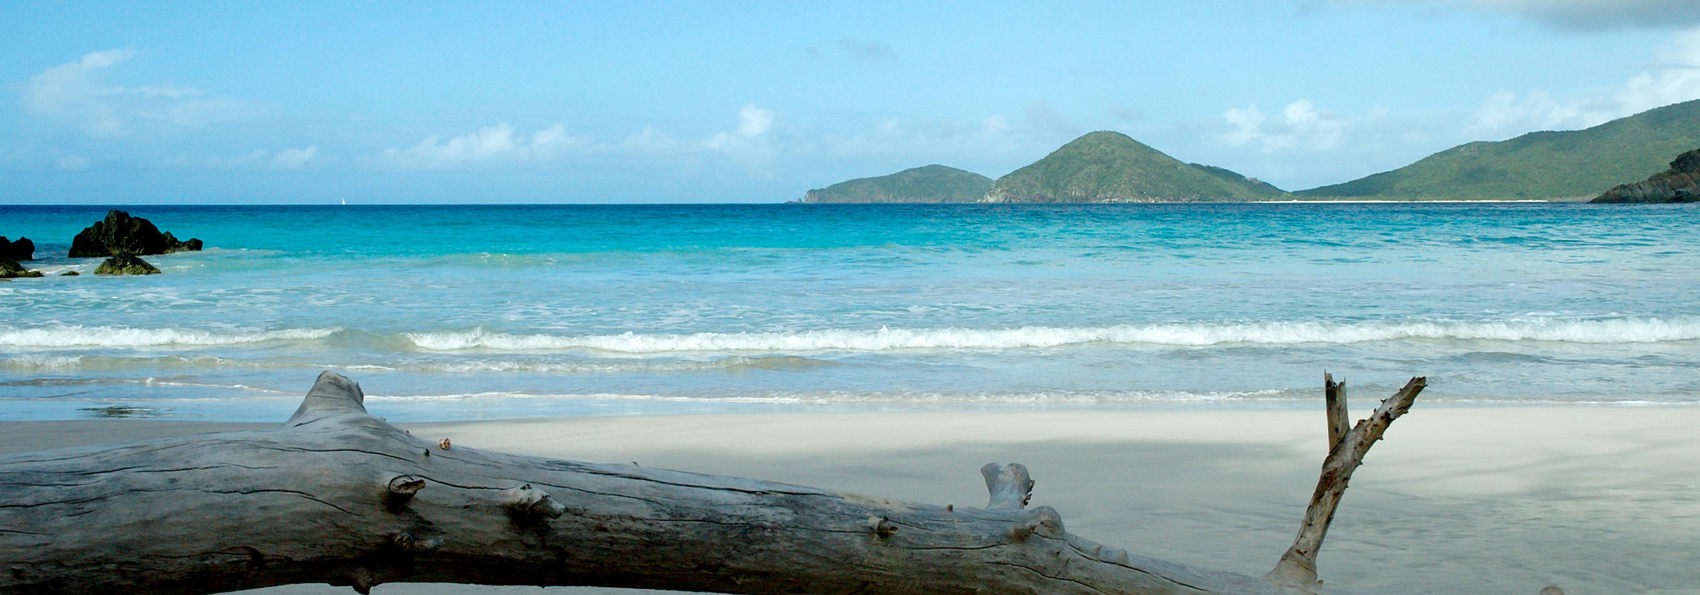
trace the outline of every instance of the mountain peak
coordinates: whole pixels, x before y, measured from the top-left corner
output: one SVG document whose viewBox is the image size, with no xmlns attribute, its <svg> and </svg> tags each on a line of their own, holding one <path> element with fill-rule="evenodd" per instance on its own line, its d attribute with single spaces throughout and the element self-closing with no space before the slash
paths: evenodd
<svg viewBox="0 0 1700 595">
<path fill-rule="evenodd" d="M 1130 137 L 1114 131 L 1097 131 L 1082 136 L 1064 145 L 1044 158 L 997 180 L 985 197 L 988 202 L 1164 202 L 1230 200 L 1264 200 L 1285 194 L 1276 188 L 1223 169 L 1184 163 Z"/>
</svg>

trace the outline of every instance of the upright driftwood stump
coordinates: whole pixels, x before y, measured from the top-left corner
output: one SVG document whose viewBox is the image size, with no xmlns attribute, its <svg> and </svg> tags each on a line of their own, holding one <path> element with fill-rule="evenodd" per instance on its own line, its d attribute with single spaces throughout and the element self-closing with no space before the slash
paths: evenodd
<svg viewBox="0 0 1700 595">
<path fill-rule="evenodd" d="M 1267 576 L 1271 580 L 1292 585 L 1319 585 L 1314 561 L 1352 475 L 1372 445 L 1379 440 L 1393 421 L 1408 411 L 1417 395 L 1426 387 L 1426 377 L 1413 378 L 1397 393 L 1382 402 L 1372 415 L 1349 427 L 1344 383 L 1336 383 L 1330 374 L 1325 374 L 1325 396 L 1328 420 L 1330 451 L 1323 464 L 1321 474 L 1299 532 L 1293 544 Z"/>
<path fill-rule="evenodd" d="M 985 509 L 914 504 L 765 481 L 510 455 L 421 440 L 366 413 L 358 384 L 326 372 L 282 428 L 0 456 L 0 593 L 214 592 L 293 583 L 346 584 L 363 593 L 383 582 L 402 581 L 513 585 L 592 585 L 738 593 L 1243 593 L 1308 592 L 1318 588 L 1313 573 L 1296 581 L 1283 571 L 1260 577 L 1205 570 L 1135 555 L 1068 534 L 1056 510 L 1026 507 L 1033 481 L 1022 465 L 989 465 L 982 469 L 990 495 Z"/>
</svg>

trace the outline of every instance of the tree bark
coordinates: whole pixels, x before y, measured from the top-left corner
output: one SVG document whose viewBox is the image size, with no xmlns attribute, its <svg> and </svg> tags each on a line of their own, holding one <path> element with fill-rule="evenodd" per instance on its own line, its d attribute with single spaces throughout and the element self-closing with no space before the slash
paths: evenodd
<svg viewBox="0 0 1700 595">
<path fill-rule="evenodd" d="M 206 593 L 297 583 L 347 585 L 362 593 L 383 582 L 445 582 L 500 585 L 588 585 L 734 593 L 1243 593 L 1312 591 L 1315 583 L 1210 571 L 1135 555 L 1069 534 L 1055 509 L 1025 507 L 1033 482 L 1021 465 L 988 465 L 982 470 L 990 495 L 986 509 L 908 503 L 757 480 L 509 455 L 425 441 L 366 413 L 358 384 L 329 372 L 322 374 L 293 417 L 281 428 L 0 456 L 0 593 Z"/>
</svg>

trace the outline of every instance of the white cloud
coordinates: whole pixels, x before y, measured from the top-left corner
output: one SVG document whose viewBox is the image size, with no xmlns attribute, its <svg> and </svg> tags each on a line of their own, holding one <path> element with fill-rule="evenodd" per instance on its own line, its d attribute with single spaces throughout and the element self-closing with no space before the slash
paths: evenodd
<svg viewBox="0 0 1700 595">
<path fill-rule="evenodd" d="M 94 136 L 114 136 L 124 132 L 125 122 L 106 99 L 111 95 L 103 81 L 103 71 L 132 58 L 136 54 L 132 48 L 89 53 L 77 61 L 53 67 L 31 78 L 21 91 L 24 109 L 35 114 L 79 120 L 86 132 Z"/>
<path fill-rule="evenodd" d="M 1537 130 L 1548 130 L 1591 126 L 1611 119 L 1610 111 L 1585 106 L 1586 101 L 1574 100 L 1560 101 L 1543 91 L 1535 91 L 1521 96 L 1505 90 L 1487 97 L 1473 114 L 1471 124 L 1464 131 L 1465 135 L 1494 138 Z"/>
<path fill-rule="evenodd" d="M 737 131 L 740 135 L 753 138 L 767 133 L 772 128 L 774 121 L 773 111 L 750 104 L 741 108 L 739 115 L 739 123 Z"/>
<path fill-rule="evenodd" d="M 118 49 L 92 52 L 85 55 L 77 62 L 50 69 L 50 72 L 72 66 L 85 70 L 101 69 L 110 67 L 132 59 L 136 53 L 133 48 Z"/>
<path fill-rule="evenodd" d="M 739 110 L 736 123 L 731 129 L 715 133 L 705 138 L 682 140 L 651 125 L 617 142 L 604 142 L 589 136 L 573 134 L 561 123 L 527 134 L 506 123 L 487 126 L 466 134 L 450 137 L 430 136 L 411 146 L 387 148 L 367 156 L 364 163 L 375 168 L 418 170 L 516 166 L 562 163 L 585 157 L 618 155 L 660 157 L 686 157 L 719 154 L 756 167 L 764 167 L 773 157 L 777 119 L 774 111 L 750 103 Z"/>
<path fill-rule="evenodd" d="M 670 135 L 650 125 L 638 133 L 631 135 L 620 144 L 620 148 L 629 151 L 643 153 L 651 153 L 674 152 L 679 150 L 680 145 L 679 141 Z"/>
<path fill-rule="evenodd" d="M 1615 98 L 1622 110 L 1632 113 L 1700 97 L 1700 29 L 1693 29 L 1683 33 L 1656 49 L 1654 56 L 1661 68 L 1653 72 L 1645 72 L 1632 77 L 1617 94 Z"/>
<path fill-rule="evenodd" d="M 293 170 L 302 169 L 318 158 L 318 151 L 316 145 L 303 148 L 292 148 L 279 151 L 272 155 L 269 162 L 272 169 L 285 170 Z"/>
<path fill-rule="evenodd" d="M 182 157 L 169 158 L 162 161 L 166 166 L 209 169 L 256 169 L 261 168 L 287 171 L 304 169 L 323 162 L 327 159 L 320 155 L 316 145 L 306 147 L 290 148 L 274 151 L 259 149 L 233 157 L 206 157 L 202 158 Z"/>
<path fill-rule="evenodd" d="M 436 136 L 429 137 L 413 147 L 404 151 L 393 149 L 386 150 L 385 154 L 402 157 L 411 161 L 442 163 L 481 161 L 513 152 L 517 146 L 514 137 L 514 129 L 505 123 L 494 126 L 486 127 L 472 133 L 442 141 Z"/>
<path fill-rule="evenodd" d="M 772 130 L 775 120 L 774 111 L 751 104 L 747 104 L 740 109 L 737 126 L 734 131 L 717 133 L 704 142 L 704 146 L 712 150 L 729 151 L 759 147 L 761 139 Z"/>
<path fill-rule="evenodd" d="M 1682 33 L 1656 49 L 1653 54 L 1655 69 L 1633 75 L 1618 88 L 1606 94 L 1559 99 L 1542 90 L 1535 90 L 1521 95 L 1508 91 L 1500 91 L 1486 98 L 1476 112 L 1466 133 L 1475 135 L 1504 136 L 1532 131 L 1586 128 L 1662 106 L 1700 98 L 1700 28 Z"/>
<path fill-rule="evenodd" d="M 1333 114 L 1318 111 L 1310 99 L 1299 99 L 1287 104 L 1278 115 L 1266 114 L 1255 104 L 1240 108 L 1230 108 L 1221 115 L 1230 128 L 1219 137 L 1225 144 L 1238 147 L 1252 145 L 1264 152 L 1276 152 L 1296 149 L 1308 151 L 1324 151 L 1338 147 L 1348 126 L 1347 120 Z"/>
<path fill-rule="evenodd" d="M 1233 129 L 1223 135 L 1223 141 L 1227 144 L 1233 146 L 1244 146 L 1258 140 L 1267 118 L 1255 104 L 1244 108 L 1229 108 L 1221 116 Z"/>
<path fill-rule="evenodd" d="M 546 160 L 555 158 L 567 152 L 585 149 L 592 145 L 588 138 L 570 134 L 563 124 L 558 123 L 548 128 L 533 133 L 528 149 L 530 158 Z"/>
<path fill-rule="evenodd" d="M 408 148 L 387 148 L 372 157 L 371 162 L 381 167 L 403 169 L 427 169 L 456 168 L 484 164 L 517 164 L 553 161 L 570 152 L 586 150 L 592 146 L 590 139 L 570 134 L 561 123 L 536 132 L 528 137 L 518 134 L 512 126 L 503 123 L 482 128 L 471 133 L 446 139 L 431 136 Z"/>
<path fill-rule="evenodd" d="M 772 110 L 752 104 L 747 104 L 739 110 L 737 126 L 733 131 L 716 133 L 701 143 L 700 148 L 722 155 L 745 168 L 747 173 L 759 179 L 767 180 L 773 177 L 771 169 L 775 155 L 775 140 L 772 135 L 777 117 Z"/>
<path fill-rule="evenodd" d="M 120 86 L 107 83 L 108 73 L 137 56 L 133 48 L 90 52 L 76 61 L 52 67 L 31 78 L 21 89 L 22 104 L 26 112 L 73 123 L 87 135 L 100 138 L 121 136 L 130 133 L 138 122 L 155 122 L 184 127 L 199 127 L 219 123 L 249 120 L 264 111 L 251 102 L 232 98 L 209 97 L 197 89 L 164 85 Z"/>
</svg>

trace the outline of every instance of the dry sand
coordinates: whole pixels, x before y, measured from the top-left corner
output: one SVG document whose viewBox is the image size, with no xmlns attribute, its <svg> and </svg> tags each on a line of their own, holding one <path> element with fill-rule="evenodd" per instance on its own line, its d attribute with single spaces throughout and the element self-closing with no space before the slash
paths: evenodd
<svg viewBox="0 0 1700 595">
<path fill-rule="evenodd" d="M 1295 533 L 1325 450 L 1322 412 L 1067 412 L 788 414 L 591 418 L 405 425 L 420 437 L 450 437 L 460 447 L 754 477 L 914 501 L 979 506 L 986 500 L 978 466 L 991 462 L 1025 462 L 1038 482 L 1032 503 L 1058 508 L 1071 532 L 1140 553 L 1223 570 L 1259 575 L 1273 565 Z M 1552 583 L 1572 593 L 1700 593 L 1700 407 L 1425 408 L 1419 405 L 1395 424 L 1355 476 L 1319 558 L 1320 574 L 1329 584 L 1367 593 L 1534 593 Z M 0 423 L 4 452 L 244 426 L 140 421 Z M 376 593 L 540 593 L 539 589 L 385 584 Z M 300 585 L 262 591 L 271 595 L 345 594 L 348 588 Z M 549 594 L 630 593 L 616 590 L 551 588 Z"/>
</svg>

